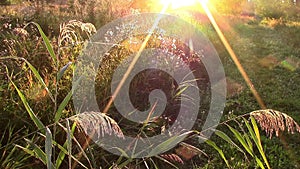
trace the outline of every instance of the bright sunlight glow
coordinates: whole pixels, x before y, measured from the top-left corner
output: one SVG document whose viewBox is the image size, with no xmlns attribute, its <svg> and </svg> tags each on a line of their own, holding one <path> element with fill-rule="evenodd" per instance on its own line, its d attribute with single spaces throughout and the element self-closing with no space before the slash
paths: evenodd
<svg viewBox="0 0 300 169">
<path fill-rule="evenodd" d="M 165 6 L 166 6 L 170 5 L 172 9 L 175 9 L 183 7 L 192 6 L 196 4 L 197 2 L 197 0 L 160 0 L 161 4 Z"/>
</svg>

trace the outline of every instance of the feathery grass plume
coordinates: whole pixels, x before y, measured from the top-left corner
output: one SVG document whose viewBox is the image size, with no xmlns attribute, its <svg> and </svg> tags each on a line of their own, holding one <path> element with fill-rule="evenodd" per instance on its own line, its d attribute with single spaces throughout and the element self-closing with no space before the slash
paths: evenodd
<svg viewBox="0 0 300 169">
<path fill-rule="evenodd" d="M 69 21 L 60 25 L 60 26 L 59 45 L 59 46 L 68 45 L 76 45 L 76 44 L 84 42 L 84 40 L 85 40 L 89 38 L 95 33 L 96 33 L 96 29 L 94 25 L 90 23 L 86 23 L 79 21 L 75 20 L 71 20 Z"/>
<path fill-rule="evenodd" d="M 14 34 L 18 36 L 19 36 L 25 40 L 29 35 L 29 34 L 25 29 L 21 28 L 14 28 L 13 31 Z"/>
<path fill-rule="evenodd" d="M 93 137 L 98 140 L 108 134 L 109 135 L 115 134 L 116 136 L 120 138 L 124 138 L 123 131 L 122 133 L 121 129 L 117 123 L 110 117 L 105 114 L 99 112 L 95 112 L 91 111 L 92 112 L 85 112 L 77 115 L 72 118 L 71 119 L 75 121 L 84 131 L 86 133 L 92 133 L 94 134 Z"/>
<path fill-rule="evenodd" d="M 172 153 L 173 154 L 161 154 L 160 157 L 164 158 L 164 159 L 169 161 L 172 162 L 176 162 L 182 164 L 184 164 L 183 160 L 176 154 Z"/>
<path fill-rule="evenodd" d="M 295 131 L 300 133 L 300 127 L 297 123 L 293 118 L 286 114 L 275 110 L 270 109 L 267 109 L 263 110 L 259 110 L 251 112 L 250 115 L 254 117 L 258 122 L 262 128 L 262 129 L 266 131 L 267 135 L 269 135 L 271 139 L 274 131 L 276 135 L 278 138 L 280 130 L 281 131 L 284 131 L 286 127 L 289 133 L 295 134 L 294 133 Z"/>
</svg>

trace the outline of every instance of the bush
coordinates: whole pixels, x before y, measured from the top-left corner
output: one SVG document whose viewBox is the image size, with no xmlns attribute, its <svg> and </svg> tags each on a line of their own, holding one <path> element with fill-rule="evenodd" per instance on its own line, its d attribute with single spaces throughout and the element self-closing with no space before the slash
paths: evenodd
<svg viewBox="0 0 300 169">
<path fill-rule="evenodd" d="M 271 18 L 275 19 L 284 18 L 288 18 L 297 17 L 298 9 L 296 5 L 294 5 L 291 1 L 287 1 L 269 0 L 255 0 L 255 9 L 256 14 L 266 18 Z"/>
</svg>

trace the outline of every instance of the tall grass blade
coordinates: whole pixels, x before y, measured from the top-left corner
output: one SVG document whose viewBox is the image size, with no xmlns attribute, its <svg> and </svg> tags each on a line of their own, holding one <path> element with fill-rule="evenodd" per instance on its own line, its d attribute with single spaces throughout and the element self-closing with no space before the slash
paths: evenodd
<svg viewBox="0 0 300 169">
<path fill-rule="evenodd" d="M 59 169 L 61 164 L 63 161 L 66 154 L 68 154 L 68 150 L 65 148 L 63 148 L 67 146 L 67 139 L 63 146 L 60 145 L 55 142 L 52 143 L 57 146 L 61 151 L 59 154 L 59 156 L 57 156 L 61 159 L 57 159 L 56 162 L 56 169 Z M 88 169 L 88 167 L 87 167 L 76 158 L 75 156 L 71 155 L 71 158 L 83 167 L 83 168 Z M 68 166 L 71 167 L 71 165 Z"/>
<path fill-rule="evenodd" d="M 32 150 L 31 150 L 28 148 L 23 147 L 22 149 L 26 151 L 24 152 L 30 153 L 31 156 L 32 154 L 33 151 L 33 156 L 40 160 L 42 162 L 43 162 L 44 165 L 47 165 L 47 160 L 46 153 L 37 145 L 30 140 L 29 140 L 25 138 L 25 140 L 32 148 Z"/>
<path fill-rule="evenodd" d="M 73 62 L 68 62 L 66 65 L 61 68 L 57 75 L 57 79 L 56 82 L 57 80 L 57 84 L 65 72 L 72 63 Z"/>
<path fill-rule="evenodd" d="M 79 150 L 80 150 L 80 153 L 77 154 L 77 157 L 79 157 L 79 160 L 81 156 L 84 156 L 85 160 L 86 159 L 90 166 L 90 168 L 93 168 L 91 164 L 91 162 L 84 150 L 84 149 L 78 141 L 74 136 L 73 134 L 77 125 L 77 124 L 76 120 L 73 124 L 72 129 L 72 139 L 76 144 L 77 145 Z M 64 147 L 59 147 L 63 152 L 64 154 L 65 152 L 64 156 L 68 153 L 65 147 L 67 146 L 67 139 L 64 145 Z M 77 158 L 73 158 L 73 155 L 72 158 L 76 163 L 80 164 L 83 168 L 88 168 L 85 165 L 80 162 Z M 66 132 L 69 130 L 64 127 L 64 126 L 59 123 L 57 124 L 62 127 Z"/>
<path fill-rule="evenodd" d="M 69 168 L 71 168 L 72 160 L 71 161 L 72 148 L 72 144 L 71 135 L 73 134 L 74 130 L 73 131 L 71 130 L 69 120 L 66 121 L 67 131 L 67 144 L 68 156 L 68 160 Z M 73 126 L 77 124 L 75 122 Z M 75 128 L 76 127 L 72 128 L 75 129 Z"/>
<path fill-rule="evenodd" d="M 68 150 L 65 148 L 63 147 L 66 147 L 67 141 L 66 141 L 63 146 L 60 145 L 55 142 L 56 143 L 52 143 L 55 145 L 61 150 L 60 154 L 63 154 L 58 156 L 59 158 L 60 156 L 60 160 L 57 159 L 56 162 L 56 169 L 59 169 L 61 164 L 63 161 L 66 154 L 68 154 Z M 87 167 L 76 158 L 75 156 L 71 155 L 71 159 L 72 159 L 82 166 L 83 168 L 88 169 L 88 167 Z M 71 166 L 72 165 L 69 165 L 69 169 Z"/>
<path fill-rule="evenodd" d="M 29 149 L 29 148 L 24 147 L 19 145 L 16 145 L 16 147 L 21 149 L 25 152 L 31 156 L 33 156 L 34 158 L 35 154 L 34 151 Z"/>
<path fill-rule="evenodd" d="M 18 147 L 16 146 L 14 146 L 11 151 L 4 150 L 4 153 L 9 153 L 6 157 L 5 154 L 2 154 L 1 162 L 0 167 L 6 169 L 22 168 L 24 166 L 24 162 L 29 158 L 31 157 L 29 156 L 22 155 L 16 154 L 19 152 L 16 152 Z M 14 156 L 18 155 L 17 156 L 17 157 Z"/>
<path fill-rule="evenodd" d="M 262 162 L 259 158 L 255 157 L 255 159 L 258 165 L 261 169 L 265 169 L 265 168 Z"/>
<path fill-rule="evenodd" d="M 44 124 L 40 121 L 31 108 L 28 103 L 24 95 L 23 94 L 18 88 L 9 76 L 8 77 L 9 79 L 12 84 L 16 90 L 22 102 L 30 117 L 38 128 L 40 130 L 43 132 L 45 132 L 45 128 Z M 7 67 L 6 70 L 9 75 Z"/>
<path fill-rule="evenodd" d="M 64 159 L 66 154 L 68 154 L 67 150 L 63 147 L 67 147 L 67 141 L 64 141 L 66 142 L 62 145 L 64 146 L 58 147 L 60 150 L 60 151 L 55 162 L 55 165 L 56 169 L 60 169 L 59 168 L 62 163 Z"/>
<path fill-rule="evenodd" d="M 144 158 L 143 161 L 145 165 L 146 169 L 150 169 L 146 161 L 145 160 Z"/>
<path fill-rule="evenodd" d="M 253 129 L 250 125 L 248 121 L 249 120 L 246 120 L 243 116 L 243 121 L 244 121 L 249 132 L 251 137 L 258 149 L 265 163 L 269 169 L 270 169 L 269 166 L 270 168 L 268 161 L 264 152 L 263 149 L 260 139 L 259 131 L 257 127 L 256 122 L 253 126 Z M 259 159 L 257 160 L 256 158 L 256 160 L 259 165 L 260 166 L 262 165 L 258 163 L 260 160 Z M 250 116 L 251 120 L 253 119 L 255 123 L 255 119 L 254 118 Z M 255 129 L 258 133 L 256 135 Z M 256 125 L 256 129 L 255 128 Z"/>
<path fill-rule="evenodd" d="M 59 121 L 62 115 L 62 113 L 66 106 L 69 102 L 72 97 L 74 89 L 75 90 L 76 90 L 82 78 L 79 78 L 73 86 L 73 89 L 70 91 L 69 92 L 62 102 L 60 104 L 55 114 L 54 119 L 55 123 Z"/>
<path fill-rule="evenodd" d="M 73 137 L 74 132 L 76 127 L 76 123 L 73 123 L 72 127 L 69 131 L 68 127 L 69 128 L 68 122 L 67 124 L 67 128 L 65 130 L 67 134 L 67 139 L 63 145 L 63 146 L 58 145 L 58 147 L 60 150 L 58 157 L 56 160 L 55 165 L 56 163 L 56 169 L 59 169 L 64 159 L 67 154 L 69 155 L 69 158 L 72 158 L 71 150 L 67 149 L 69 148 L 73 148 L 69 145 L 71 144 L 69 139 L 72 139 Z M 70 163 L 69 162 L 69 167 L 71 167 Z M 62 126 L 59 122 L 58 124 L 61 126 Z M 71 159 L 67 160 L 70 161 L 70 160 Z"/>
<path fill-rule="evenodd" d="M 181 89 L 175 94 L 174 98 L 175 98 L 181 95 L 189 86 L 183 86 L 185 87 L 181 87 L 183 88 Z"/>
<path fill-rule="evenodd" d="M 69 102 L 72 97 L 73 93 L 73 91 L 71 90 L 64 99 L 59 106 L 56 113 L 55 114 L 54 121 L 55 123 L 59 121 L 62 115 L 62 113 L 65 108 Z"/>
<path fill-rule="evenodd" d="M 68 152 L 67 148 L 64 147 L 67 147 L 67 139 L 65 142 L 63 146 L 62 146 L 56 142 L 54 141 L 56 140 L 52 140 L 52 145 L 56 146 L 62 151 L 59 154 L 57 160 L 56 158 L 55 168 L 58 169 L 60 168 L 61 162 L 63 162 L 65 155 L 69 154 L 68 153 Z M 78 160 L 77 159 L 75 156 L 71 155 L 71 158 L 79 164 L 84 168 L 88 169 L 88 167 L 87 167 L 82 163 Z M 73 138 L 75 139 L 73 135 L 73 134 L 75 130 L 76 124 L 73 124 L 72 127 L 71 131 L 73 131 L 72 135 L 72 139 Z M 59 123 L 58 123 L 66 132 L 67 130 L 67 129 Z M 38 134 L 44 138 L 46 138 L 46 136 L 40 133 Z M 33 154 L 32 156 L 34 156 Z"/>
<path fill-rule="evenodd" d="M 253 127 L 254 131 L 256 137 L 258 142 L 261 143 L 261 139 L 260 136 L 259 130 L 255 119 L 251 116 L 250 117 L 251 123 Z M 262 146 L 260 143 L 261 148 Z"/>
<path fill-rule="evenodd" d="M 262 157 L 268 169 L 270 169 L 271 168 L 264 152 L 261 142 L 259 130 L 256 122 L 254 118 L 255 117 L 250 116 L 251 121 L 255 134 L 256 135 L 252 134 L 254 135 L 252 136 L 255 142 Z M 253 131 L 252 132 L 253 134 Z"/>
<path fill-rule="evenodd" d="M 54 98 L 52 94 L 49 90 L 43 79 L 40 75 L 39 73 L 34 66 L 30 64 L 27 60 L 22 58 L 22 60 L 24 60 L 31 70 L 40 83 L 42 84 L 49 95 L 50 99 L 51 97 L 52 102 L 55 102 Z"/>
<path fill-rule="evenodd" d="M 34 24 L 37 27 L 40 34 L 49 53 L 53 61 L 56 66 L 58 65 L 58 63 L 55 53 L 51 44 L 48 38 L 43 31 L 39 24 L 38 24 L 34 22 L 31 22 L 26 25 L 26 26 L 30 24 Z"/>
<path fill-rule="evenodd" d="M 148 155 L 148 157 L 155 156 L 158 154 L 160 154 L 168 150 L 173 147 L 180 142 L 188 135 L 194 131 L 188 131 L 190 132 L 186 132 L 180 135 L 174 136 L 161 143 L 158 145 L 153 149 L 152 149 Z"/>
<path fill-rule="evenodd" d="M 52 152 L 52 134 L 49 128 L 47 126 L 46 128 L 46 132 L 45 147 L 46 159 L 47 169 L 52 169 L 52 167 L 53 167 L 51 162 Z"/>
<path fill-rule="evenodd" d="M 0 141 L 0 145 L 2 145 L 4 139 L 5 139 L 9 140 L 6 142 L 9 142 L 11 138 L 11 134 L 12 132 L 10 131 L 14 129 L 11 127 L 11 125 L 10 121 L 9 121 L 5 128 L 1 138 Z M 7 138 L 5 133 L 8 133 L 9 135 Z"/>
<path fill-rule="evenodd" d="M 152 158 L 149 158 L 153 165 L 155 169 L 159 169 L 157 165 L 155 163 Z"/>
<path fill-rule="evenodd" d="M 130 158 L 129 156 L 123 149 L 116 147 L 117 150 L 121 153 L 121 157 Z"/>
<path fill-rule="evenodd" d="M 133 161 L 133 159 L 132 158 L 128 158 L 128 159 L 116 167 L 121 169 L 126 167 L 126 165 L 127 165 Z"/>
<path fill-rule="evenodd" d="M 237 148 L 237 150 L 238 150 L 244 154 L 245 156 L 245 152 L 231 139 L 228 135 L 223 132 L 219 130 L 217 130 L 216 129 L 215 134 L 230 144 Z"/>
<path fill-rule="evenodd" d="M 55 102 L 54 98 L 52 94 L 49 89 L 45 83 L 43 79 L 40 75 L 36 68 L 29 62 L 24 58 L 16 57 L 12 56 L 8 56 L 6 57 L 1 57 L 0 60 L 4 59 L 8 59 L 23 60 L 28 66 L 35 76 L 45 89 L 49 95 L 49 96 L 53 103 L 54 102 Z"/>
<path fill-rule="evenodd" d="M 253 157 L 254 157 L 253 151 L 252 151 L 250 147 L 246 142 L 241 133 L 236 130 L 230 126 L 228 125 L 227 125 L 230 130 L 242 145 L 249 154 Z"/>
<path fill-rule="evenodd" d="M 219 153 L 221 157 L 224 161 L 229 169 L 230 167 L 230 166 L 227 159 L 226 158 L 223 151 L 216 145 L 216 143 L 210 140 L 206 140 L 206 143 L 212 147 L 217 151 L 219 152 L 217 153 Z"/>
<path fill-rule="evenodd" d="M 246 141 L 246 142 L 248 145 L 252 153 L 253 151 L 254 153 L 253 148 L 253 144 L 250 138 L 249 139 L 249 135 L 246 133 L 244 133 L 244 137 Z"/>
</svg>

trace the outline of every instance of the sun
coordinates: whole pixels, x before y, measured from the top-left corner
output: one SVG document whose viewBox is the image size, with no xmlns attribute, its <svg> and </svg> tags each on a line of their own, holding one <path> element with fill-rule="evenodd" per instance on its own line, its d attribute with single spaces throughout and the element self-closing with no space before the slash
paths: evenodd
<svg viewBox="0 0 300 169">
<path fill-rule="evenodd" d="M 198 0 L 160 0 L 160 3 L 165 6 L 170 5 L 171 8 L 174 9 L 185 7 L 192 6 L 196 4 L 197 4 Z"/>
</svg>

